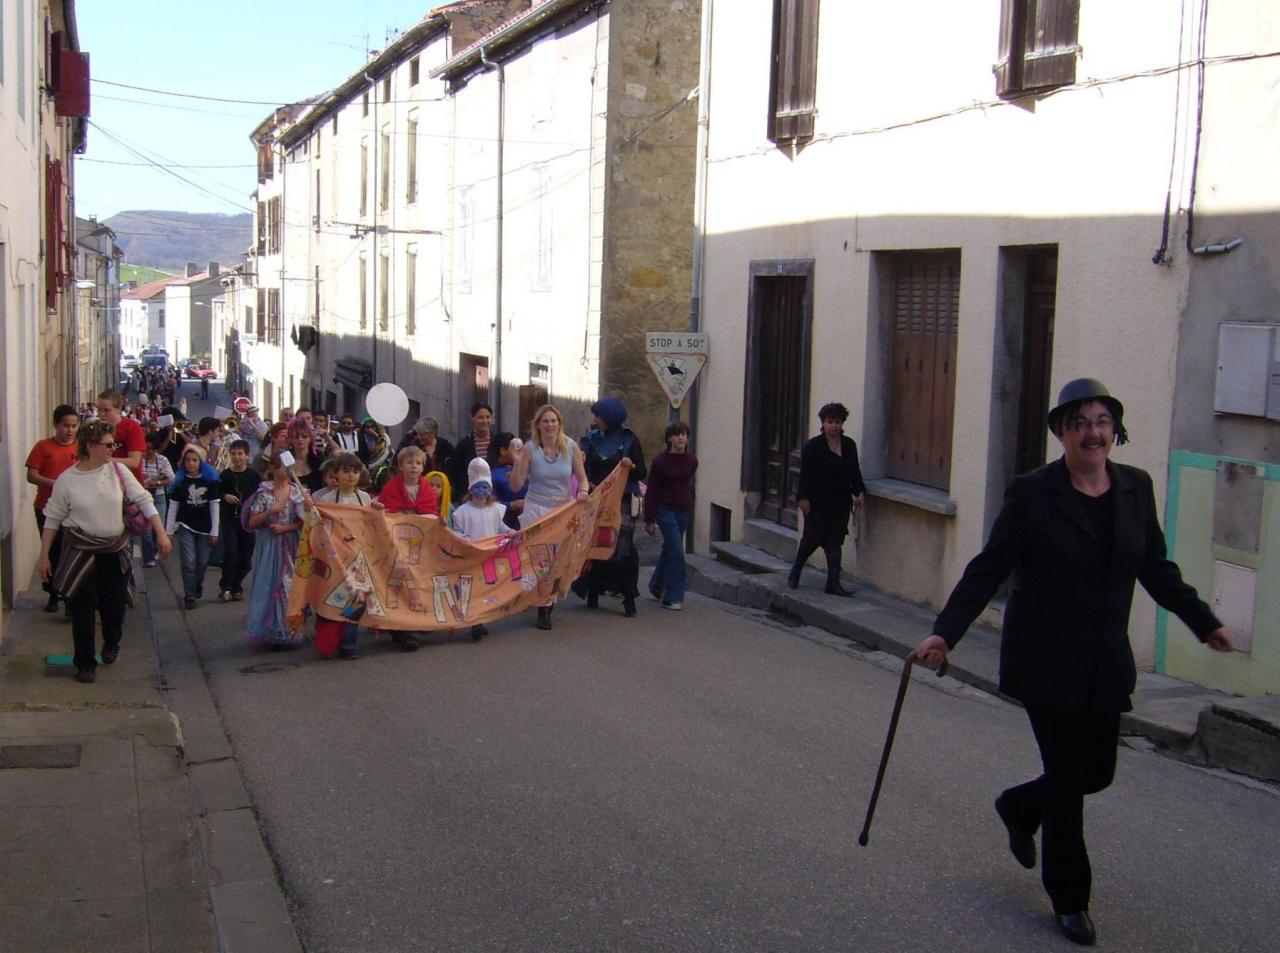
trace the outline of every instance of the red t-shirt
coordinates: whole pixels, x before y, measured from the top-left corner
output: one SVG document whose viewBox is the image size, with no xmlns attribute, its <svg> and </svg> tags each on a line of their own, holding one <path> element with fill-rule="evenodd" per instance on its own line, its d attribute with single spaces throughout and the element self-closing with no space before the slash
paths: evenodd
<svg viewBox="0 0 1280 953">
<path fill-rule="evenodd" d="M 26 467 L 35 468 L 40 475 L 55 481 L 63 472 L 77 462 L 77 442 L 73 440 L 69 445 L 59 444 L 55 438 L 50 437 L 41 440 L 33 447 L 26 461 Z M 36 510 L 42 513 L 51 493 L 51 487 L 39 486 L 34 506 Z"/>
<path fill-rule="evenodd" d="M 137 421 L 129 417 L 122 417 L 120 423 L 116 425 L 115 438 L 118 447 L 113 453 L 113 458 L 123 459 L 135 451 L 145 456 L 147 443 L 144 430 Z M 133 471 L 138 478 L 140 482 L 145 482 L 141 468 L 141 455 L 138 468 Z"/>
</svg>

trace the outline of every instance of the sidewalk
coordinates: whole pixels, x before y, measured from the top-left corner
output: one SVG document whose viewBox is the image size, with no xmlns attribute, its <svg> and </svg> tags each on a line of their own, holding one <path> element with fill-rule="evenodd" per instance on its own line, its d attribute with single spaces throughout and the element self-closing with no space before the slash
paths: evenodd
<svg viewBox="0 0 1280 953">
<path fill-rule="evenodd" d="M 36 588 L 18 597 L 0 644 L 0 764 L 58 762 L 62 767 L 0 767 L 0 946 L 8 953 L 139 951 L 193 953 L 218 950 L 200 846 L 196 836 L 181 749 L 181 729 L 161 697 L 145 594 L 127 615 L 120 657 L 113 666 L 101 666 L 97 683 L 76 683 L 72 666 L 45 666 L 45 655 L 71 653 L 70 621 L 61 613 L 43 613 L 44 593 Z"/>
<path fill-rule="evenodd" d="M 713 542 L 714 557 L 688 555 L 689 589 L 725 602 L 776 612 L 885 653 L 904 659 L 930 631 L 935 613 L 878 592 L 856 578 L 851 584 L 858 594 L 852 599 L 823 594 L 826 573 L 806 568 L 799 588 L 793 591 L 785 585 L 790 563 L 745 543 Z M 1280 782 L 1280 696 L 1244 699 L 1153 673 L 1140 673 L 1133 700 L 1134 710 L 1122 717 L 1122 733 L 1147 737 L 1164 753 L 1193 763 L 1223 768 L 1265 781 Z M 995 632 L 974 627 L 949 659 L 951 677 L 997 695 L 1000 636 Z"/>
<path fill-rule="evenodd" d="M 46 666 L 45 655 L 71 652 L 70 622 L 61 613 L 43 613 L 44 593 L 35 588 L 18 597 L 0 642 L 0 940 L 3 953 L 139 953 L 293 953 L 301 949 L 278 879 L 194 649 L 189 624 L 162 568 L 143 571 L 137 559 L 138 605 L 127 613 L 120 657 L 113 666 L 99 666 L 96 684 L 76 683 L 73 667 Z M 4 766 L 48 762 L 61 766 Z M 176 574 L 176 554 L 167 568 Z"/>
</svg>

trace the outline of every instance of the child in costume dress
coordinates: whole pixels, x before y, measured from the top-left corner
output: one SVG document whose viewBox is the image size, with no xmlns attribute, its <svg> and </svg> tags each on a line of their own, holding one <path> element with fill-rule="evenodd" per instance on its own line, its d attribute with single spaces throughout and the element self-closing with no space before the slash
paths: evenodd
<svg viewBox="0 0 1280 953">
<path fill-rule="evenodd" d="M 396 457 L 398 472 L 386 482 L 378 498 L 379 503 L 391 513 L 408 513 L 425 516 L 439 516 L 439 500 L 448 498 L 437 494 L 431 482 L 423 475 L 426 459 L 426 453 L 415 444 L 401 448 Z M 387 581 L 388 605 L 394 607 L 398 602 L 400 590 L 406 590 L 412 608 L 417 609 L 420 598 L 412 569 L 399 557 Z M 414 632 L 392 630 L 390 637 L 407 651 L 415 651 L 420 645 L 420 639 Z"/>
<path fill-rule="evenodd" d="M 266 464 L 266 480 L 242 508 L 243 527 L 256 532 L 254 573 L 249 596 L 249 610 L 246 622 L 246 636 L 250 642 L 276 647 L 300 643 L 306 639 L 302 632 L 292 633 L 286 624 L 287 604 L 294 573 L 294 562 L 304 518 L 304 494 L 291 480 L 287 468 L 274 456 Z"/>
<path fill-rule="evenodd" d="M 359 485 L 368 479 L 367 469 L 355 453 L 343 451 L 330 457 L 322 466 L 322 470 L 336 479 L 336 485 L 328 486 L 305 499 L 303 504 L 306 511 L 312 511 L 316 504 L 328 504 L 382 507 Z M 332 620 L 317 616 L 315 642 L 317 649 L 326 657 L 332 657 L 330 649 L 335 646 L 337 658 L 345 660 L 354 660 L 359 657 L 357 649 L 359 626 L 355 620 Z"/>
</svg>

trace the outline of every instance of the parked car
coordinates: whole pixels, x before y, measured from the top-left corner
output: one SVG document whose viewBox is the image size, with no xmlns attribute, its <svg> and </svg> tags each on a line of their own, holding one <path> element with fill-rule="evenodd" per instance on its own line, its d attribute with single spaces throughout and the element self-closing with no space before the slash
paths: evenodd
<svg viewBox="0 0 1280 953">
<path fill-rule="evenodd" d="M 178 361 L 176 365 L 177 372 L 179 376 L 184 376 L 188 377 L 193 376 L 188 373 L 190 367 L 198 362 L 193 358 L 183 358 Z"/>
<path fill-rule="evenodd" d="M 205 378 L 212 379 L 217 377 L 217 371 L 207 362 L 201 362 L 199 363 L 190 365 L 187 369 L 187 375 L 192 378 L 199 379 Z"/>
<path fill-rule="evenodd" d="M 120 366 L 123 371 L 130 371 L 136 369 L 139 365 L 139 360 L 137 356 L 130 354 L 122 354 L 120 362 Z"/>
</svg>

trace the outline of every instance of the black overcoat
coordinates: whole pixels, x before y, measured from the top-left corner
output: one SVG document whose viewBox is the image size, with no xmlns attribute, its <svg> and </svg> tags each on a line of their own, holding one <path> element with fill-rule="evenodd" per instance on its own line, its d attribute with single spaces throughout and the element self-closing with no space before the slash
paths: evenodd
<svg viewBox="0 0 1280 953">
<path fill-rule="evenodd" d="M 1073 487 L 1063 458 L 1013 480 L 985 548 L 971 561 L 936 621 L 934 631 L 953 648 L 1002 583 L 1013 572 L 1012 587 L 1005 613 L 1000 658 L 1000 691 L 1029 705 L 1064 710 L 1129 711 L 1136 680 L 1136 668 L 1127 632 L 1135 580 L 1162 606 L 1180 617 L 1202 642 L 1221 624 L 1168 558 L 1165 539 L 1158 523 L 1151 477 L 1141 469 L 1108 462 L 1113 518 L 1113 548 L 1107 559 Z"/>
</svg>

